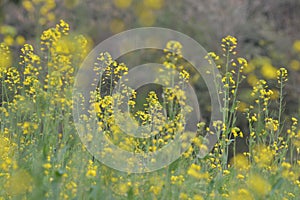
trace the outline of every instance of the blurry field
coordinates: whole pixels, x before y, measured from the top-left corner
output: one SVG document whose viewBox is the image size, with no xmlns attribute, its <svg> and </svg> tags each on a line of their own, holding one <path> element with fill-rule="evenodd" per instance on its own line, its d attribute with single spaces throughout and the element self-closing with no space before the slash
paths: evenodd
<svg viewBox="0 0 300 200">
<path fill-rule="evenodd" d="M 276 1 L 267 5 L 258 1 L 237 1 L 231 0 L 226 3 L 216 0 L 210 2 L 158 0 L 131 0 L 95 1 L 66 0 L 62 1 L 42 0 L 7 1 L 1 0 L 0 5 L 0 144 L 0 199 L 167 199 L 189 199 L 193 200 L 208 199 L 298 199 L 300 195 L 300 162 L 299 93 L 300 47 L 298 12 L 300 1 L 289 0 L 284 3 Z M 215 62 L 222 75 L 221 80 L 225 86 L 218 89 L 224 92 L 223 122 L 219 121 L 212 122 L 214 127 L 208 128 L 211 112 L 210 101 L 200 76 L 193 73 L 187 65 L 182 67 L 181 44 L 170 40 L 164 52 L 139 52 L 147 61 L 156 56 L 156 60 L 169 68 L 177 70 L 180 74 L 179 84 L 168 90 L 156 87 L 140 88 L 137 94 L 124 91 L 130 98 L 129 107 L 132 115 L 140 125 L 156 125 L 158 128 L 154 135 L 147 139 L 128 137 L 116 126 L 113 105 L 115 98 L 110 89 L 115 83 L 136 61 L 136 57 L 130 55 L 114 62 L 106 51 L 98 57 L 106 68 L 98 87 L 90 112 L 96 112 L 98 127 L 112 143 L 125 150 L 137 153 L 157 152 L 183 133 L 184 120 L 177 108 L 189 110 L 184 103 L 186 97 L 180 88 L 188 82 L 192 83 L 200 99 L 202 119 L 198 124 L 197 136 L 189 141 L 191 145 L 183 155 L 172 164 L 154 172 L 136 174 L 117 171 L 106 166 L 93 157 L 81 142 L 74 124 L 72 95 L 75 76 L 82 62 L 94 46 L 107 37 L 127 29 L 145 26 L 160 26 L 178 30 L 196 39 L 210 52 L 205 59 Z M 207 148 L 203 134 L 217 134 L 220 139 L 209 154 L 200 159 L 200 152 Z M 169 117 L 166 121 L 159 115 L 154 115 L 152 111 L 164 112 L 164 108 Z M 87 140 L 93 140 L 93 136 L 87 136 Z M 88 115 L 80 117 L 87 120 Z"/>
</svg>

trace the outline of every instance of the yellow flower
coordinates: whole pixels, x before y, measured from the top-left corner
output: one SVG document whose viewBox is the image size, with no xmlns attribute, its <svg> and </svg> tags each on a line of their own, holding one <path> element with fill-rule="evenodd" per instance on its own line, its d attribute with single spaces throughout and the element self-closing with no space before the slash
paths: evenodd
<svg viewBox="0 0 300 200">
<path fill-rule="evenodd" d="M 32 133 L 36 130 L 38 129 L 38 124 L 31 122 L 24 122 L 22 127 L 23 131 L 23 134 L 26 134 L 24 135 Z"/>
<path fill-rule="evenodd" d="M 297 125 L 298 123 L 298 119 L 294 117 L 291 118 L 291 119 L 293 123 L 293 125 Z"/>
<path fill-rule="evenodd" d="M 255 122 L 257 121 L 256 113 L 254 113 L 254 114 L 251 118 L 252 121 Z"/>
<path fill-rule="evenodd" d="M 239 69 L 240 72 L 243 72 L 244 69 L 248 67 L 248 63 L 246 59 L 244 58 L 239 57 L 238 59 L 237 57 L 237 60 L 239 64 L 240 68 Z"/>
<path fill-rule="evenodd" d="M 239 128 L 238 127 L 234 127 L 230 129 L 232 130 L 231 131 L 233 135 L 235 138 L 239 136 L 239 135 L 242 136 L 242 134 Z"/>
<path fill-rule="evenodd" d="M 190 76 L 188 72 L 184 70 L 183 69 L 180 73 L 180 78 L 186 81 L 188 81 L 188 80 Z"/>
</svg>

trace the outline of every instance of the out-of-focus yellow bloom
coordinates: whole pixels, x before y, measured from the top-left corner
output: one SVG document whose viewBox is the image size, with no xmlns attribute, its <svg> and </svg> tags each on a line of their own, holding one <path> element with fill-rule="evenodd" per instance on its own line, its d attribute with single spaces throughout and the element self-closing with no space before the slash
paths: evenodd
<svg viewBox="0 0 300 200">
<path fill-rule="evenodd" d="M 91 160 L 89 160 L 88 169 L 86 173 L 86 176 L 89 177 L 96 177 L 97 173 L 97 168 L 98 168 L 95 164 L 94 166 L 94 162 Z"/>
<path fill-rule="evenodd" d="M 255 64 L 254 64 L 251 62 L 249 62 L 247 66 L 243 71 L 245 74 L 248 74 L 254 71 L 256 68 Z"/>
<path fill-rule="evenodd" d="M 299 149 L 300 151 L 300 130 L 297 131 L 299 132 L 292 134 L 292 142 L 295 146 L 296 147 L 298 152 L 300 152 Z M 300 165 L 300 162 L 299 163 Z"/>
<path fill-rule="evenodd" d="M 34 7 L 31 1 L 27 0 L 24 0 L 23 2 L 22 0 L 22 4 L 25 9 L 30 12 L 33 12 L 34 11 Z"/>
<path fill-rule="evenodd" d="M 187 194 L 182 192 L 179 194 L 179 199 L 182 200 L 187 200 L 189 198 Z"/>
<path fill-rule="evenodd" d="M 11 46 L 14 44 L 14 38 L 10 35 L 8 35 L 4 37 L 4 40 L 3 40 L 6 45 Z"/>
<path fill-rule="evenodd" d="M 128 191 L 131 185 L 131 183 L 127 184 L 129 183 L 123 182 L 119 182 L 121 183 L 116 184 L 113 189 L 115 193 L 119 194 L 120 195 L 126 195 L 126 194 Z"/>
<path fill-rule="evenodd" d="M 231 165 L 236 169 L 240 171 L 245 171 L 249 170 L 250 166 L 250 164 L 248 159 L 245 155 L 241 154 L 236 155 L 233 159 L 232 158 Z"/>
<path fill-rule="evenodd" d="M 201 167 L 200 166 L 193 163 L 188 170 L 187 174 L 197 179 L 209 179 L 209 174 L 206 172 L 200 172 Z"/>
<path fill-rule="evenodd" d="M 144 11 L 139 13 L 138 18 L 139 23 L 144 26 L 150 26 L 154 25 L 155 21 L 156 21 L 156 17 L 154 13 L 152 12 L 154 11 L 148 10 L 147 9 L 145 10 Z"/>
<path fill-rule="evenodd" d="M 246 112 L 244 111 L 248 108 L 248 104 L 244 102 L 239 102 L 237 108 L 237 110 L 241 112 Z"/>
<path fill-rule="evenodd" d="M 17 31 L 15 27 L 8 25 L 1 25 L 0 28 L 0 33 L 4 35 L 8 35 L 15 36 L 17 33 Z"/>
<path fill-rule="evenodd" d="M 247 182 L 249 189 L 250 190 L 254 192 L 254 194 L 262 198 L 266 196 L 271 190 L 271 186 L 269 182 L 259 175 L 251 175 L 247 181 Z"/>
<path fill-rule="evenodd" d="M 293 49 L 297 52 L 300 52 L 300 40 L 296 40 L 293 45 Z"/>
<path fill-rule="evenodd" d="M 72 39 L 68 37 L 62 37 L 55 45 L 55 49 L 56 53 L 61 54 L 67 55 L 74 52 L 76 47 L 74 49 L 74 42 L 71 41 Z"/>
<path fill-rule="evenodd" d="M 260 146 L 256 146 L 253 151 L 253 157 L 256 164 L 260 167 L 268 167 L 270 166 L 274 156 L 274 152 L 271 150 L 269 149 L 271 148 L 263 145 L 258 145 Z"/>
<path fill-rule="evenodd" d="M 11 158 L 12 158 L 14 154 L 16 149 L 15 150 L 16 145 L 15 143 L 11 141 L 8 137 L 4 136 L 1 135 L 6 133 L 6 132 L 2 133 L 1 131 L 0 133 L 0 147 L 1 145 L 0 152 L 0 169 L 7 168 L 6 165 L 11 163 Z M 8 129 L 7 131 L 8 134 Z"/>
<path fill-rule="evenodd" d="M 162 8 L 164 4 L 164 0 L 144 0 L 144 3 L 145 7 L 153 9 L 160 9 Z"/>
<path fill-rule="evenodd" d="M 193 200 L 202 200 L 205 199 L 201 196 L 197 194 L 193 196 Z"/>
<path fill-rule="evenodd" d="M 124 24 L 123 20 L 119 19 L 112 19 L 111 23 L 110 21 L 110 25 L 109 28 L 110 26 L 110 31 L 113 33 L 117 33 L 122 32 L 125 28 L 125 22 Z"/>
<path fill-rule="evenodd" d="M 46 169 L 49 169 L 53 166 L 49 163 L 46 163 L 42 166 Z"/>
<path fill-rule="evenodd" d="M 261 70 L 261 74 L 267 79 L 275 79 L 277 76 L 277 69 L 270 64 L 269 63 L 265 63 L 262 67 Z"/>
<path fill-rule="evenodd" d="M 0 72 L 4 71 L 7 68 L 11 66 L 12 62 L 12 57 L 11 52 L 9 48 L 6 44 L 2 43 L 0 43 Z"/>
<path fill-rule="evenodd" d="M 28 1 L 30 0 L 24 0 L 26 1 L 22 1 L 22 4 L 25 9 L 29 14 L 29 15 L 34 16 L 38 11 L 39 17 L 37 21 L 40 25 L 44 25 L 48 23 L 49 22 L 53 22 L 55 19 L 55 15 L 53 11 L 56 6 L 56 1 L 54 0 L 34 0 Z"/>
<path fill-rule="evenodd" d="M 5 189 L 6 191 L 9 195 L 18 195 L 23 194 L 28 191 L 30 191 L 33 189 L 33 185 L 32 184 L 33 180 L 29 173 L 27 171 L 23 170 L 19 170 L 19 171 L 13 173 L 11 177 L 9 177 L 5 185 Z"/>
<path fill-rule="evenodd" d="M 131 5 L 132 1 L 133 0 L 113 0 L 114 5 L 119 8 L 121 9 L 125 9 L 129 7 Z"/>
<path fill-rule="evenodd" d="M 24 37 L 20 35 L 19 35 L 16 37 L 16 41 L 17 45 L 24 45 L 25 41 L 26 41 Z"/>
<path fill-rule="evenodd" d="M 270 97 L 271 100 L 275 100 L 279 98 L 279 91 L 276 89 L 271 91 L 273 91 L 273 93 Z"/>
<path fill-rule="evenodd" d="M 291 60 L 290 64 L 289 65 L 290 69 L 297 71 L 300 70 L 300 62 L 297 60 Z"/>
<path fill-rule="evenodd" d="M 256 85 L 256 84 L 259 80 L 255 74 L 249 74 L 247 77 L 247 82 L 250 83 L 248 84 L 252 86 Z"/>
<path fill-rule="evenodd" d="M 161 186 L 151 186 L 149 190 L 151 192 L 155 195 L 157 195 L 161 192 L 162 188 Z"/>
<path fill-rule="evenodd" d="M 184 176 L 183 175 L 179 175 L 177 176 L 173 175 L 173 177 L 172 175 L 170 179 L 172 184 L 175 184 L 182 185 L 182 184 L 185 180 Z"/>
<path fill-rule="evenodd" d="M 66 8 L 71 9 L 75 7 L 79 4 L 80 1 L 78 0 L 64 0 L 64 5 Z"/>
<path fill-rule="evenodd" d="M 238 191 L 234 191 L 230 192 L 229 199 L 236 200 L 252 200 L 254 199 L 252 195 L 249 191 L 249 190 L 243 188 L 241 189 L 236 190 Z"/>
<path fill-rule="evenodd" d="M 89 169 L 86 174 L 86 176 L 91 177 L 95 177 L 97 173 L 96 172 L 95 170 L 91 169 Z"/>
</svg>

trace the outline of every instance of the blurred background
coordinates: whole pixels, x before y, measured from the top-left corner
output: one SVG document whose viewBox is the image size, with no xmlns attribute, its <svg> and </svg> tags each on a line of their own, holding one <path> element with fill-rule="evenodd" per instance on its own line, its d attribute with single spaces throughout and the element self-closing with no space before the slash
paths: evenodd
<svg viewBox="0 0 300 200">
<path fill-rule="evenodd" d="M 297 117 L 299 112 L 299 98 L 300 89 L 299 85 L 300 55 L 300 0 L 268 0 L 264 1 L 256 0 L 184 0 L 113 0 L 109 1 L 101 0 L 15 0 L 0 0 L 0 39 L 15 51 L 15 55 L 19 55 L 20 47 L 26 42 L 35 46 L 39 44 L 39 38 L 43 30 L 52 27 L 62 19 L 69 23 L 71 31 L 75 34 L 82 34 L 88 38 L 91 48 L 105 39 L 119 32 L 138 27 L 154 26 L 168 28 L 179 31 L 195 39 L 208 51 L 213 51 L 221 54 L 221 38 L 229 34 L 238 38 L 238 55 L 245 58 L 249 61 L 249 65 L 245 72 L 247 77 L 242 86 L 244 90 L 239 94 L 241 110 L 250 103 L 249 96 L 252 86 L 260 79 L 266 79 L 274 91 L 273 100 L 278 99 L 276 84 L 276 72 L 279 67 L 286 67 L 289 71 L 289 81 L 285 91 L 286 95 L 286 104 L 285 109 L 287 115 L 293 115 Z M 209 117 L 209 106 L 203 115 Z M 19 61 L 16 56 L 15 62 Z M 201 86 L 197 86 L 201 91 Z"/>
<path fill-rule="evenodd" d="M 198 41 L 206 48 L 213 51 L 219 50 L 219 40 L 226 35 L 230 34 L 236 36 L 239 40 L 242 54 L 250 57 L 260 55 L 286 54 L 290 56 L 290 50 L 294 40 L 299 39 L 300 23 L 299 18 L 300 0 L 288 0 L 284 1 L 276 0 L 258 1 L 260 0 L 229 0 L 225 1 L 219 0 L 187 0 L 183 1 L 175 0 L 113 0 L 109 1 L 101 0 L 96 1 L 88 0 L 0 0 L 1 9 L 0 13 L 1 33 L 6 42 L 10 44 L 15 40 L 18 35 L 25 37 L 28 40 L 32 40 L 46 28 L 50 27 L 57 23 L 59 19 L 63 19 L 71 24 L 71 30 L 88 35 L 95 43 L 99 42 L 113 34 L 132 28 L 148 26 L 156 26 L 174 29 L 184 33 L 194 38 Z"/>
</svg>

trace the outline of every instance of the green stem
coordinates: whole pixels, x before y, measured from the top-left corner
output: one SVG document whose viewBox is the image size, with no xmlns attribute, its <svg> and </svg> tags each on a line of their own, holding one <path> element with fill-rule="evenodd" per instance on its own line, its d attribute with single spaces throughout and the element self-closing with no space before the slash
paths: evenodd
<svg viewBox="0 0 300 200">
<path fill-rule="evenodd" d="M 281 76 L 280 81 L 280 94 L 279 99 L 280 97 L 279 101 L 279 105 L 278 118 L 278 122 L 279 126 L 278 130 L 276 134 L 276 138 L 278 138 L 279 134 L 279 132 L 281 129 L 281 122 L 282 110 L 283 94 L 283 81 Z"/>
</svg>

